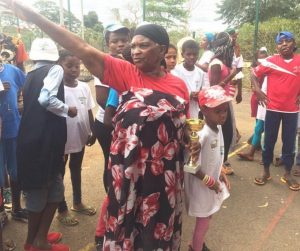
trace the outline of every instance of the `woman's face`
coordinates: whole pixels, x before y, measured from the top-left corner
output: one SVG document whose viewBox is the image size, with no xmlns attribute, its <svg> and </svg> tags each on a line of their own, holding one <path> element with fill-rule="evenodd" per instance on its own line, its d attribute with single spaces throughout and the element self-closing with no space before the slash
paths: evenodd
<svg viewBox="0 0 300 251">
<path fill-rule="evenodd" d="M 166 71 L 167 70 L 169 72 L 174 69 L 176 65 L 177 55 L 177 50 L 173 48 L 169 48 L 167 54 L 165 56 L 165 60 L 167 67 Z"/>
<path fill-rule="evenodd" d="M 165 51 L 166 47 L 162 45 L 160 45 L 156 43 L 150 39 L 142 35 L 137 35 L 133 37 L 131 44 L 131 54 L 133 61 L 133 62 L 141 71 L 145 72 L 149 72 L 154 70 L 160 67 L 160 63 L 164 56 Z"/>
<path fill-rule="evenodd" d="M 201 41 L 200 42 L 200 48 L 205 49 L 207 48 L 208 44 L 208 42 L 207 37 L 203 37 Z"/>
</svg>

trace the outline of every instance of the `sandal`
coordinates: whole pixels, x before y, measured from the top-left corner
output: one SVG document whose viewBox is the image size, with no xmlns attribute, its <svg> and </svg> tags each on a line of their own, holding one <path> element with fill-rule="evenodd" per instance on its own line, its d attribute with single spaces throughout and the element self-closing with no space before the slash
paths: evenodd
<svg viewBox="0 0 300 251">
<path fill-rule="evenodd" d="M 79 221 L 73 216 L 69 214 L 65 215 L 62 215 L 58 214 L 57 217 L 56 217 L 59 222 L 66 226 L 74 226 L 79 224 Z"/>
<path fill-rule="evenodd" d="M 3 250 L 6 251 L 12 251 L 16 249 L 16 244 L 11 240 L 8 239 L 4 241 L 3 244 Z"/>
<path fill-rule="evenodd" d="M 241 152 L 236 154 L 238 155 L 236 156 L 240 157 L 240 159 L 248 161 L 253 161 L 254 159 L 254 158 L 245 153 Z"/>
<path fill-rule="evenodd" d="M 298 169 L 300 168 L 296 169 L 292 172 L 294 176 L 299 177 L 300 177 L 300 169 Z"/>
<path fill-rule="evenodd" d="M 296 180 L 290 179 L 286 179 L 285 177 L 281 177 L 280 180 L 282 182 L 288 185 L 289 189 L 293 191 L 299 191 L 300 189 L 300 184 L 295 181 Z"/>
<path fill-rule="evenodd" d="M 263 177 L 255 177 L 254 179 L 254 183 L 257 185 L 265 185 L 266 183 L 272 179 L 271 176 L 267 177 L 265 176 L 261 176 Z"/>
<path fill-rule="evenodd" d="M 224 173 L 226 175 L 230 175 L 234 174 L 234 171 L 229 162 L 226 161 L 226 163 L 225 161 L 222 167 L 222 173 Z"/>
<path fill-rule="evenodd" d="M 96 214 L 96 209 L 90 206 L 84 206 L 81 208 L 77 208 L 79 209 L 72 207 L 71 210 L 77 213 L 79 213 L 85 215 L 91 216 Z"/>
</svg>

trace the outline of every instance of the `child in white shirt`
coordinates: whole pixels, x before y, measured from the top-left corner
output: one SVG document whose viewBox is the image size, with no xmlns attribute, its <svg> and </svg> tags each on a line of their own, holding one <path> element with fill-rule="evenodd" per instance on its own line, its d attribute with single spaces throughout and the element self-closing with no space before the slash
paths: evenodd
<svg viewBox="0 0 300 251">
<path fill-rule="evenodd" d="M 182 57 L 184 58 L 184 62 L 179 64 L 175 66 L 175 69 L 171 71 L 172 74 L 182 79 L 185 83 L 189 91 L 190 95 L 190 106 L 189 110 L 191 118 L 198 118 L 200 110 L 198 104 L 198 94 L 200 90 L 204 87 L 205 83 L 205 74 L 200 68 L 195 66 L 199 56 L 199 51 L 200 49 L 198 43 L 193 40 L 188 40 L 183 43 L 182 48 Z"/>
<path fill-rule="evenodd" d="M 65 147 L 65 165 L 70 155 L 69 163 L 73 192 L 73 205 L 70 210 L 86 215 L 94 215 L 96 212 L 95 208 L 83 204 L 81 198 L 81 169 L 85 146 L 86 145 L 90 146 L 95 143 L 96 137 L 92 134 L 94 121 L 92 109 L 95 106 L 89 86 L 85 83 L 77 80 L 80 73 L 80 60 L 69 52 L 63 49 L 60 53 L 60 63 L 64 70 L 64 90 L 65 102 L 68 106 L 77 107 L 77 116 L 73 118 L 66 118 L 67 130 L 67 141 Z M 57 218 L 63 225 L 70 226 L 78 224 L 78 220 L 69 213 L 66 201 L 64 200 L 59 205 Z"/>
<path fill-rule="evenodd" d="M 216 85 L 200 91 L 199 96 L 199 105 L 205 118 L 205 124 L 202 130 L 198 133 L 201 150 L 198 162 L 198 171 L 194 174 L 185 172 L 184 177 L 184 182 L 187 214 L 196 218 L 196 223 L 193 235 L 192 245 L 189 250 L 200 251 L 205 247 L 204 240 L 205 235 L 208 229 L 210 220 L 213 214 L 219 210 L 223 201 L 229 197 L 229 191 L 230 185 L 225 174 L 221 173 L 224 154 L 224 145 L 221 125 L 225 122 L 228 110 L 228 104 L 233 98 L 226 95 L 224 89 L 220 86 Z"/>
</svg>

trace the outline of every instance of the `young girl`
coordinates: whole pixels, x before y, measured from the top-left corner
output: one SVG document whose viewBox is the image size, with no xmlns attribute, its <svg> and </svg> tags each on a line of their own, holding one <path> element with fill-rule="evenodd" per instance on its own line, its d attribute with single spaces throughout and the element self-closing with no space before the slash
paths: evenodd
<svg viewBox="0 0 300 251">
<path fill-rule="evenodd" d="M 73 206 L 70 210 L 86 215 L 94 215 L 96 212 L 95 208 L 83 204 L 81 198 L 81 167 L 84 154 L 85 146 L 86 145 L 90 146 L 95 143 L 95 138 L 92 133 L 93 129 L 93 116 L 91 108 L 95 107 L 89 86 L 85 83 L 78 81 L 77 79 L 80 73 L 80 60 L 69 52 L 63 49 L 60 53 L 60 57 L 59 61 L 64 70 L 64 79 L 65 103 L 70 106 L 75 106 L 78 112 L 77 116 L 73 118 L 67 117 L 67 141 L 65 147 L 65 165 L 68 159 L 68 155 L 70 155 L 69 168 L 70 168 L 73 193 Z M 69 226 L 78 224 L 78 221 L 68 212 L 68 208 L 65 199 L 59 205 L 57 219 L 65 225 Z"/>
<path fill-rule="evenodd" d="M 234 96 L 236 91 L 235 86 L 232 85 L 231 81 L 232 77 L 231 70 L 234 53 L 232 45 L 232 40 L 227 32 L 219 32 L 215 37 L 213 45 L 213 49 L 215 54 L 212 60 L 209 65 L 208 71 L 209 81 L 211 86 L 216 85 L 221 85 L 224 89 L 228 95 Z M 235 137 L 235 121 L 232 104 L 230 104 L 230 112 L 228 112 L 227 118 L 225 122 L 222 126 L 222 131 L 224 139 L 224 157 L 223 170 L 228 176 L 234 173 L 233 169 L 228 161 L 228 156 L 232 142 L 235 142 L 234 135 Z"/>
<path fill-rule="evenodd" d="M 166 69 L 167 72 L 169 72 L 175 68 L 177 60 L 177 50 L 176 46 L 175 46 L 172 44 L 170 44 L 167 52 L 165 55 Z"/>
<path fill-rule="evenodd" d="M 223 201 L 229 197 L 229 191 L 230 185 L 225 174 L 221 173 L 224 155 L 224 143 L 221 126 L 226 120 L 228 109 L 228 104 L 232 97 L 227 96 L 224 89 L 217 85 L 200 91 L 199 96 L 199 105 L 205 118 L 205 124 L 202 130 L 198 133 L 201 150 L 198 162 L 199 166 L 196 174 L 193 174 L 185 172 L 184 178 L 184 182 L 187 212 L 189 216 L 197 217 L 190 250 L 197 251 L 208 250 L 204 243 L 204 238 L 209 226 L 210 220 L 213 214 L 219 210 Z"/>
<path fill-rule="evenodd" d="M 253 161 L 254 159 L 254 155 L 256 151 L 261 145 L 261 138 L 262 134 L 264 131 L 264 124 L 266 111 L 266 107 L 258 104 L 258 101 L 257 101 L 255 92 L 253 92 L 251 99 L 251 110 L 253 110 L 252 115 L 256 116 L 256 122 L 253 135 L 251 137 L 250 147 L 248 151 L 246 152 L 241 152 L 237 153 L 237 157 L 238 156 L 242 159 L 248 161 Z M 256 59 L 257 59 L 255 63 L 254 62 L 253 67 L 255 67 L 261 63 L 259 61 L 264 59 L 269 56 L 268 55 L 266 47 L 262 47 L 257 53 Z M 266 93 L 267 87 L 267 77 L 262 77 L 259 81 L 262 86 L 262 89 L 264 93 Z"/>
</svg>

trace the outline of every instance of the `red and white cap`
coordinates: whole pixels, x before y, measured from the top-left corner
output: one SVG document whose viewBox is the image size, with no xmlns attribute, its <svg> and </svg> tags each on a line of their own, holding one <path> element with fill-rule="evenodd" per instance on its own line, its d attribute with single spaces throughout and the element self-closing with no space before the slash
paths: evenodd
<svg viewBox="0 0 300 251">
<path fill-rule="evenodd" d="M 198 95 L 198 100 L 199 106 L 205 106 L 211 108 L 217 107 L 218 106 L 222 104 L 227 102 L 232 101 L 232 97 L 227 95 L 226 94 L 225 90 L 220 86 L 219 85 L 215 85 L 208 88 L 206 88 L 200 91 Z"/>
</svg>

